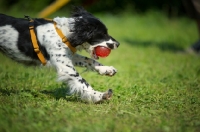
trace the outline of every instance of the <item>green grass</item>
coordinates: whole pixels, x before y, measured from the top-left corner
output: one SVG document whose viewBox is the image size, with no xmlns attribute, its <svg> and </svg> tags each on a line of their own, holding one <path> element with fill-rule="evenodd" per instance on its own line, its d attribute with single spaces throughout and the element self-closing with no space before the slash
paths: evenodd
<svg viewBox="0 0 200 132">
<path fill-rule="evenodd" d="M 80 74 L 97 90 L 104 91 L 111 87 L 114 91 L 114 96 L 110 101 L 102 104 L 86 104 L 82 102 L 76 97 L 71 97 L 65 96 L 65 86 L 61 83 L 56 81 L 56 73 L 53 69 L 38 67 L 27 67 L 12 61 L 0 54 L 0 131 L 17 132 L 25 131 L 52 132 L 78 132 L 82 131 L 89 132 L 109 132 L 113 131 L 118 132 L 146 132 L 150 131 L 157 132 L 195 132 L 200 131 L 200 65 L 199 56 L 191 54 L 182 53 L 181 51 L 197 40 L 197 31 L 194 22 L 184 18 L 169 19 L 160 13 L 154 12 L 150 12 L 143 15 L 132 14 L 115 16 L 107 15 L 98 15 L 107 26 L 111 35 L 118 40 L 121 44 L 119 48 L 111 53 L 110 57 L 99 60 L 106 65 L 111 65 L 118 69 L 118 73 L 113 77 L 100 76 L 92 72 L 82 73 Z M 81 73 L 84 69 L 76 68 Z"/>
</svg>

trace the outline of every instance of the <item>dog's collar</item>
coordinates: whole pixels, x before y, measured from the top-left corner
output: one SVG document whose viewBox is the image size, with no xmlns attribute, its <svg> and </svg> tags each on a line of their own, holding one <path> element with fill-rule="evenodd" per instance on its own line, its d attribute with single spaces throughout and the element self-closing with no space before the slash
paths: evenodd
<svg viewBox="0 0 200 132">
<path fill-rule="evenodd" d="M 56 27 L 57 24 L 54 20 L 53 23 L 54 21 L 54 26 L 58 35 L 61 37 L 63 43 L 65 43 L 70 49 L 74 54 L 76 52 L 76 48 L 71 45 L 67 38 L 57 26 Z"/>
</svg>

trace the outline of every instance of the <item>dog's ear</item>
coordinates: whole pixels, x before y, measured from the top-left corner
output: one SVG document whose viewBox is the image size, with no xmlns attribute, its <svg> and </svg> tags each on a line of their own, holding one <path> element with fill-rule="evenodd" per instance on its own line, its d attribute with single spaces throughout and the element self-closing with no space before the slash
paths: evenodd
<svg viewBox="0 0 200 132">
<path fill-rule="evenodd" d="M 73 33 L 70 35 L 69 40 L 72 45 L 73 46 L 75 47 L 82 44 L 86 42 L 89 42 L 94 35 L 99 31 L 99 32 L 104 31 L 106 32 L 107 30 L 105 26 L 99 19 L 95 17 L 91 14 L 85 10 L 81 7 L 74 7 L 74 10 L 72 14 L 72 18 L 75 20 L 71 23 L 73 26 L 71 30 Z"/>
<path fill-rule="evenodd" d="M 94 34 L 95 33 L 97 29 L 97 25 L 99 25 L 94 21 L 96 21 L 98 20 L 92 17 L 86 17 L 78 18 L 80 17 L 76 18 L 75 17 L 75 21 L 73 25 L 74 25 L 72 32 L 74 32 L 70 35 L 69 39 L 70 43 L 75 47 L 84 43 L 91 39 Z"/>
</svg>

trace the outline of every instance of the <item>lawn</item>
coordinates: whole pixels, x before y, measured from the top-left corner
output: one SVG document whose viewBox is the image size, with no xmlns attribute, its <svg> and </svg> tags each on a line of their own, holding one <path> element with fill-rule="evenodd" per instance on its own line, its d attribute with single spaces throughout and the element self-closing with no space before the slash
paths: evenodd
<svg viewBox="0 0 200 132">
<path fill-rule="evenodd" d="M 106 65 L 111 65 L 118 69 L 118 73 L 112 77 L 101 76 L 96 73 L 90 72 L 82 72 L 86 69 L 77 68 L 83 77 L 97 90 L 104 91 L 111 87 L 114 92 L 113 98 L 108 102 L 100 104 L 88 104 L 80 101 L 78 97 L 65 95 L 66 91 L 65 86 L 61 83 L 56 81 L 56 74 L 54 69 L 42 67 L 27 67 L 12 61 L 1 54 L 0 55 L 0 131 L 5 132 L 87 132 L 161 132 L 200 132 L 200 56 L 183 52 L 184 49 L 188 47 L 197 40 L 198 35 L 195 23 L 188 19 L 184 18 L 175 18 L 169 19 L 162 13 L 152 11 L 142 15 L 134 14 L 123 14 L 114 16 L 107 14 L 102 15 L 96 14 L 107 26 L 111 35 L 121 43 L 120 47 L 112 52 L 110 56 L 104 59 L 98 60 Z M 86 55 L 85 51 L 80 53 Z"/>
</svg>

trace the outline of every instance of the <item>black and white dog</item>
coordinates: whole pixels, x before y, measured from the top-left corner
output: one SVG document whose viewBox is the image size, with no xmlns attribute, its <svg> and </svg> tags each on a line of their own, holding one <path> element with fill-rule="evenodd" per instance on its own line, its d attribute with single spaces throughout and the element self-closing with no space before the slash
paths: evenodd
<svg viewBox="0 0 200 132">
<path fill-rule="evenodd" d="M 94 48 L 98 46 L 104 46 L 113 49 L 117 48 L 119 44 L 115 39 L 108 35 L 107 28 L 100 20 L 96 18 L 91 14 L 86 11 L 81 7 L 75 7 L 74 10 L 69 18 L 63 17 L 57 17 L 50 21 L 42 18 L 34 19 L 34 27 L 35 33 L 37 37 L 37 41 L 40 49 L 45 58 L 48 62 L 47 64 L 52 66 L 56 68 L 58 76 L 58 80 L 65 82 L 68 86 L 69 90 L 69 94 L 78 94 L 83 101 L 96 103 L 97 102 L 110 99 L 112 95 L 112 89 L 107 90 L 109 91 L 103 92 L 95 91 L 80 75 L 75 69 L 74 66 L 86 67 L 91 70 L 95 71 L 102 75 L 112 76 L 118 71 L 112 66 L 105 66 L 96 61 L 98 57 L 95 53 Z M 0 51 L 1 51 L 14 60 L 26 64 L 41 64 L 39 59 L 33 48 L 30 35 L 29 26 L 29 20 L 21 18 L 16 18 L 2 14 L 0 14 Z M 91 58 L 85 57 L 72 52 L 68 46 L 64 43 L 57 33 L 54 26 L 54 21 L 57 25 L 55 26 L 60 29 L 67 38 L 71 45 L 78 50 L 86 50 L 91 56 Z M 4 63 L 2 61 L 0 64 Z"/>
</svg>

